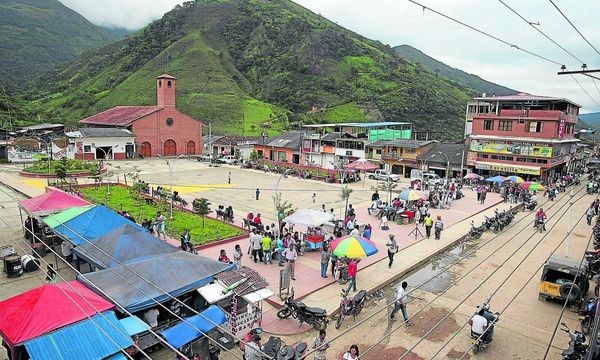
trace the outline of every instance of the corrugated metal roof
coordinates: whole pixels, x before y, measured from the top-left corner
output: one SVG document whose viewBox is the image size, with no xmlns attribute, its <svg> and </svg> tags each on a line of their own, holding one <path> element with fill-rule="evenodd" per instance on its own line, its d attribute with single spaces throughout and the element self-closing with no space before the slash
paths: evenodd
<svg viewBox="0 0 600 360">
<path fill-rule="evenodd" d="M 436 142 L 431 140 L 405 140 L 399 139 L 397 140 L 378 140 L 368 145 L 373 147 L 384 146 L 392 146 L 404 148 L 414 148 L 414 149 L 428 145 Z"/>
<path fill-rule="evenodd" d="M 112 311 L 101 314 L 96 315 L 91 318 L 74 324 L 29 341 L 24 344 L 32 360 L 64 360 L 78 359 L 99 360 L 107 357 L 133 345 L 133 342 Z"/>
<path fill-rule="evenodd" d="M 377 127 L 394 126 L 407 125 L 411 125 L 411 123 L 405 122 L 369 122 L 365 123 L 355 122 L 347 122 L 345 123 L 336 123 L 318 124 L 304 125 L 301 127 L 308 128 L 334 127 L 364 127 L 362 128 L 371 127 Z"/>
<path fill-rule="evenodd" d="M 564 101 L 580 107 L 580 105 L 572 101 L 565 98 L 557 97 L 546 96 L 534 95 L 526 93 L 517 93 L 519 94 L 512 95 L 494 96 L 478 97 L 474 98 L 475 100 L 491 102 L 498 101 Z"/>
<path fill-rule="evenodd" d="M 78 130 L 82 137 L 134 137 L 135 135 L 130 131 L 126 129 L 118 128 L 81 128 Z"/>
<path fill-rule="evenodd" d="M 117 126 L 125 126 L 130 124 L 136 120 L 151 114 L 164 108 L 163 107 L 157 106 L 118 106 L 83 119 L 78 122 L 88 124 L 106 125 Z"/>
<path fill-rule="evenodd" d="M 260 289 L 265 288 L 269 285 L 259 273 L 252 269 L 245 266 L 243 266 L 238 270 L 234 270 L 218 274 L 214 277 L 225 286 L 230 286 L 243 279 L 248 279 L 232 291 L 238 296 L 242 296 Z"/>
</svg>

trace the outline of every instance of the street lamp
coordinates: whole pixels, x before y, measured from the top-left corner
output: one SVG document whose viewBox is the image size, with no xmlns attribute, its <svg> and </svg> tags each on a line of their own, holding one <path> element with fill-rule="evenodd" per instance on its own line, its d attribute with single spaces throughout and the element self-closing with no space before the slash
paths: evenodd
<svg viewBox="0 0 600 360">
<path fill-rule="evenodd" d="M 95 147 L 96 150 L 101 150 L 104 154 L 104 158 L 107 162 L 107 167 L 108 165 L 108 154 L 109 152 L 113 154 L 113 157 L 114 159 L 113 146 L 111 146 L 109 151 L 107 153 L 103 148 L 99 147 Z M 110 175 L 107 168 L 107 195 L 111 195 L 110 190 Z M 117 183 L 118 181 L 118 175 L 117 177 Z"/>
<path fill-rule="evenodd" d="M 429 158 L 424 159 L 420 156 L 419 155 L 415 155 L 416 157 L 420 162 L 421 163 L 420 170 L 424 171 L 424 165 L 426 165 L 428 160 L 434 155 L 427 157 Z"/>
<path fill-rule="evenodd" d="M 262 141 L 262 146 L 263 158 L 266 159 L 266 150 L 265 139 L 267 138 L 268 134 L 266 131 L 262 131 L 261 133 Z"/>
<path fill-rule="evenodd" d="M 334 169 L 336 169 L 340 172 L 341 176 L 340 187 L 340 218 L 342 218 L 343 197 L 343 187 L 345 176 L 350 169 L 349 168 L 343 169 L 344 168 L 340 165 L 336 163 L 332 162 L 330 162 L 334 167 Z"/>
<path fill-rule="evenodd" d="M 185 157 L 184 153 L 180 155 L 176 158 L 174 159 L 167 159 L 162 156 L 159 154 L 157 154 L 158 157 L 164 160 L 167 164 L 169 169 L 170 185 L 171 196 L 170 213 L 170 220 L 174 220 L 173 213 L 173 202 L 174 198 L 173 194 L 173 178 L 172 180 L 173 169 L 175 162 L 179 159 Z"/>
<path fill-rule="evenodd" d="M 450 162 L 453 157 L 458 156 L 462 154 L 462 152 L 456 153 L 450 156 L 450 157 L 446 154 L 440 151 L 437 152 L 437 153 L 442 155 L 446 158 L 447 162 L 446 171 L 446 183 L 448 182 L 450 165 Z"/>
<path fill-rule="evenodd" d="M 283 178 L 287 178 L 287 174 L 292 170 L 288 168 L 279 176 L 276 182 L 275 187 L 275 194 L 274 203 L 276 212 L 276 216 L 278 223 L 279 228 L 281 228 L 279 213 L 280 198 L 279 197 L 279 186 L 280 182 Z M 264 170 L 268 172 L 272 175 L 275 176 L 275 174 L 269 169 L 267 165 L 264 165 Z"/>
</svg>

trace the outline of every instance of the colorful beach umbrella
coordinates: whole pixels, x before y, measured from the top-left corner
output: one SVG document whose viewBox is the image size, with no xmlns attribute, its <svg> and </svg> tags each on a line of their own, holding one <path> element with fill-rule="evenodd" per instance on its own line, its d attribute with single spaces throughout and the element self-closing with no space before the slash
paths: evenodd
<svg viewBox="0 0 600 360">
<path fill-rule="evenodd" d="M 416 201 L 422 199 L 426 199 L 427 195 L 419 191 L 411 189 L 406 189 L 408 190 L 403 190 L 399 195 L 399 199 L 407 201 Z"/>
<path fill-rule="evenodd" d="M 464 179 L 478 179 L 480 176 L 476 174 L 471 172 L 472 173 L 470 173 L 466 175 L 465 175 Z"/>
<path fill-rule="evenodd" d="M 545 190 L 545 187 L 542 185 L 536 182 L 527 181 L 520 184 L 520 187 L 528 190 L 537 191 L 541 191 Z"/>
<path fill-rule="evenodd" d="M 336 239 L 331 243 L 331 247 L 335 256 L 353 258 L 362 258 L 370 256 L 374 254 L 378 251 L 374 243 L 365 237 L 354 235 L 349 235 Z"/>
<path fill-rule="evenodd" d="M 518 176 L 510 176 L 506 177 L 506 180 L 509 181 L 519 184 L 524 182 L 524 179 Z"/>
<path fill-rule="evenodd" d="M 502 183 L 507 179 L 503 176 L 498 175 L 498 176 L 491 177 L 485 180 L 485 181 L 489 182 Z"/>
</svg>

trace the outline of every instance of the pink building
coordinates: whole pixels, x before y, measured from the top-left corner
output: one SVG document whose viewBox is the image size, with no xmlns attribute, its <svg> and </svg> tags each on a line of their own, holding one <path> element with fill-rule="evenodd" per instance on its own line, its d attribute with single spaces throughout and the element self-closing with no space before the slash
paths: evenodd
<svg viewBox="0 0 600 360">
<path fill-rule="evenodd" d="M 202 154 L 202 122 L 179 111 L 176 107 L 176 78 L 170 75 L 165 74 L 156 78 L 157 106 L 118 106 L 81 120 L 80 123 L 95 127 L 109 127 L 124 128 L 132 131 L 136 139 L 136 153 L 144 157 L 152 157 L 158 155 L 169 156 Z"/>
<path fill-rule="evenodd" d="M 467 121 L 472 120 L 472 124 L 466 124 L 470 131 L 469 139 L 470 143 L 467 164 L 474 167 L 484 174 L 502 173 L 552 177 L 557 174 L 563 174 L 572 170 L 572 158 L 576 151 L 578 139 L 574 139 L 574 132 L 580 106 L 566 99 L 520 93 L 516 95 L 474 98 L 475 102 L 468 104 Z"/>
</svg>

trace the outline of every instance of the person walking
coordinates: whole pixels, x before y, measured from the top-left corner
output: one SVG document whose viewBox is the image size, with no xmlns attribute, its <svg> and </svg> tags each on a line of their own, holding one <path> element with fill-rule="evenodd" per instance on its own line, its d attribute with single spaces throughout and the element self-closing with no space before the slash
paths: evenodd
<svg viewBox="0 0 600 360">
<path fill-rule="evenodd" d="M 257 187 L 255 194 L 256 194 L 256 200 L 259 200 L 260 191 Z"/>
<path fill-rule="evenodd" d="M 359 350 L 357 345 L 353 344 L 354 345 L 351 345 L 348 351 L 343 354 L 342 359 L 343 360 L 354 360 L 359 358 Z"/>
<path fill-rule="evenodd" d="M 313 193 L 312 196 L 312 202 L 315 203 L 316 201 L 316 193 Z"/>
<path fill-rule="evenodd" d="M 242 251 L 241 250 L 241 246 L 238 244 L 236 244 L 234 248 L 233 257 L 235 265 L 238 270 L 242 267 L 241 262 L 243 255 Z"/>
<path fill-rule="evenodd" d="M 160 239 L 160 234 L 162 233 L 166 242 L 167 238 L 167 237 L 165 229 L 165 225 L 166 217 L 162 215 L 160 211 L 156 213 L 155 226 L 155 231 L 156 233 L 158 238 Z"/>
<path fill-rule="evenodd" d="M 321 277 L 323 278 L 327 278 L 327 271 L 330 255 L 326 247 L 327 246 L 323 246 L 321 253 L 321 259 L 320 263 L 321 265 Z"/>
<path fill-rule="evenodd" d="M 388 248 L 388 257 L 389 261 L 388 265 L 388 269 L 390 269 L 392 265 L 394 260 L 394 256 L 398 251 L 399 248 L 394 235 L 393 234 L 389 234 L 389 239 L 386 245 Z"/>
<path fill-rule="evenodd" d="M 325 344 L 326 342 L 325 337 L 326 339 L 326 330 L 323 329 L 319 331 L 319 335 L 314 338 L 313 342 L 314 356 L 314 360 L 326 360 L 326 351 L 329 347 L 329 344 Z"/>
<path fill-rule="evenodd" d="M 408 285 L 405 280 L 398 289 L 396 295 L 394 304 L 394 308 L 391 313 L 390 318 L 393 322 L 396 318 L 396 314 L 398 310 L 401 310 L 406 326 L 410 326 L 413 324 L 409 320 L 407 309 L 407 294 L 406 290 Z"/>
<path fill-rule="evenodd" d="M 287 269 L 290 274 L 292 280 L 296 280 L 295 277 L 295 261 L 297 260 L 298 254 L 296 249 L 294 245 L 294 243 L 290 243 L 288 248 L 283 251 L 283 255 L 284 255 L 288 263 L 288 269 Z"/>
<path fill-rule="evenodd" d="M 262 246 L 262 237 L 260 232 L 256 233 L 255 233 L 252 239 L 252 252 L 253 258 L 255 263 L 257 263 L 257 260 L 263 261 Z"/>
<path fill-rule="evenodd" d="M 435 230 L 435 238 L 436 240 L 440 240 L 441 233 L 443 229 L 444 226 L 441 216 L 437 216 L 437 220 L 435 222 L 435 226 L 434 224 Z"/>
<path fill-rule="evenodd" d="M 484 204 L 486 199 L 487 193 L 487 189 L 484 187 L 482 187 L 482 190 L 480 196 L 480 201 L 482 205 Z"/>
<path fill-rule="evenodd" d="M 430 238 L 431 234 L 431 230 L 433 225 L 433 220 L 430 213 L 427 213 L 425 218 L 424 221 L 424 222 L 426 233 L 427 238 Z"/>
<path fill-rule="evenodd" d="M 261 240 L 262 244 L 262 248 L 264 264 L 271 264 L 272 262 L 272 253 L 271 251 L 272 241 L 271 239 L 265 231 L 264 235 Z"/>
<path fill-rule="evenodd" d="M 284 240 L 280 237 L 279 237 L 276 242 L 276 246 L 278 259 L 278 266 L 283 267 L 284 261 L 283 252 L 285 248 L 284 244 Z"/>
<path fill-rule="evenodd" d="M 231 171 L 229 171 L 228 174 L 228 184 L 231 184 Z"/>
<path fill-rule="evenodd" d="M 353 258 L 348 265 L 347 271 L 349 279 L 349 283 L 347 288 L 345 291 L 346 294 L 349 294 L 351 288 L 355 293 L 356 291 L 356 285 L 357 269 L 357 265 L 359 261 L 359 259 Z"/>
<path fill-rule="evenodd" d="M 586 213 L 586 218 L 588 225 L 592 225 L 591 224 L 593 217 L 596 213 L 594 206 L 593 202 L 587 210 Z"/>
</svg>

